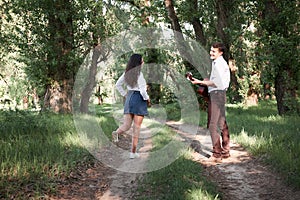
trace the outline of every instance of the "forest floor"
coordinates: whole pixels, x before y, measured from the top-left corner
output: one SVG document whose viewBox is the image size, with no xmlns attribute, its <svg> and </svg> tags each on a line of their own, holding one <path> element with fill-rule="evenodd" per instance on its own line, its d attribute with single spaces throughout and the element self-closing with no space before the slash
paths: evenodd
<svg viewBox="0 0 300 200">
<path fill-rule="evenodd" d="M 210 139 L 207 135 L 207 130 L 199 128 L 198 131 L 198 139 L 190 141 L 196 151 L 193 154 L 194 161 L 202 165 L 204 169 L 203 175 L 213 182 L 217 185 L 218 192 L 222 194 L 222 199 L 229 200 L 241 200 L 245 199 L 254 200 L 296 200 L 300 199 L 300 191 L 288 186 L 280 176 L 271 170 L 270 166 L 263 164 L 261 159 L 254 158 L 238 144 L 234 143 L 231 144 L 231 156 L 223 161 L 221 164 L 213 165 L 207 165 L 202 161 L 211 153 L 203 149 L 195 148 L 195 142 L 200 141 L 208 144 Z M 96 199 L 107 200 L 128 200 L 135 199 L 135 193 L 139 181 L 143 175 L 142 173 L 128 173 L 113 169 L 106 166 L 99 161 L 95 161 L 93 165 L 84 165 L 80 166 L 72 173 L 70 177 L 63 182 L 58 187 L 58 192 L 55 196 L 51 195 L 48 199 L 62 200 L 66 199 L 79 200 L 92 200 Z M 167 125 L 188 141 L 188 128 L 179 128 L 180 125 L 173 122 L 167 122 Z M 131 137 L 125 134 L 120 140 L 118 146 L 125 149 L 129 147 L 131 142 Z M 147 149 L 151 148 L 151 141 L 143 145 Z M 133 160 L 144 159 L 138 158 Z"/>
</svg>

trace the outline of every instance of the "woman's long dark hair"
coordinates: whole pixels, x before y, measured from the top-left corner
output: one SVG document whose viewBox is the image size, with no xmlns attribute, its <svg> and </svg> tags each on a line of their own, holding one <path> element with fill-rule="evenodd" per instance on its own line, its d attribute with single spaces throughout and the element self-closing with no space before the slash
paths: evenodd
<svg viewBox="0 0 300 200">
<path fill-rule="evenodd" d="M 125 72 L 125 81 L 128 85 L 132 87 L 136 86 L 139 74 L 140 74 L 142 62 L 142 56 L 139 54 L 133 54 L 130 58 L 127 64 L 127 66 Z"/>
</svg>

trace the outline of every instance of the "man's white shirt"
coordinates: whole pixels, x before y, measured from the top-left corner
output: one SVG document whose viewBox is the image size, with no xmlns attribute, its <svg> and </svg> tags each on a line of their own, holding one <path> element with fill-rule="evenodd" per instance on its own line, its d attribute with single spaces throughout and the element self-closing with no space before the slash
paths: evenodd
<svg viewBox="0 0 300 200">
<path fill-rule="evenodd" d="M 210 77 L 210 81 L 212 81 L 215 85 L 217 87 L 213 87 L 209 86 L 208 89 L 209 92 L 216 90 L 227 90 L 228 86 L 229 88 L 230 78 L 230 72 L 229 67 L 222 55 L 212 62 L 212 69 Z"/>
</svg>

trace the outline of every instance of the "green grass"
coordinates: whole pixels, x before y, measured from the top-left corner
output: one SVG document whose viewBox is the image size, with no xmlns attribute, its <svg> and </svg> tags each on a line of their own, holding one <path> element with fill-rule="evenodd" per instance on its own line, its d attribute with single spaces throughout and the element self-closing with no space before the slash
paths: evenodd
<svg viewBox="0 0 300 200">
<path fill-rule="evenodd" d="M 81 162 L 89 162 L 93 159 L 87 150 L 82 146 L 73 122 L 73 115 L 58 115 L 50 113 L 41 113 L 17 111 L 0 111 L 0 199 L 21 199 L 30 192 L 32 199 L 37 199 L 46 194 L 55 193 L 57 183 Z M 271 164 L 271 168 L 280 173 L 291 185 L 300 188 L 300 134 L 299 116 L 288 116 L 282 117 L 277 114 L 275 102 L 261 102 L 259 106 L 253 107 L 245 107 L 238 105 L 227 105 L 227 118 L 232 139 L 245 147 L 255 156 L 264 158 L 265 163 Z M 202 174 L 202 166 L 191 160 L 190 152 L 187 148 L 183 155 L 166 167 L 146 174 L 140 182 L 136 198 L 141 199 L 220 199 L 222 195 L 217 193 L 214 185 L 206 181 Z M 96 120 L 100 122 L 103 131 L 110 139 L 112 130 L 116 129 L 118 125 L 113 116 L 114 110 L 110 105 L 96 106 Z M 152 138 L 154 147 L 153 151 L 162 148 L 171 141 L 174 134 L 169 128 L 158 128 L 158 133 Z M 159 110 L 152 113 L 165 117 L 167 115 L 168 119 L 177 119 L 179 115 L 174 111 L 175 118 L 171 118 L 173 112 Z M 145 121 L 149 127 L 159 127 L 158 122 Z M 200 126 L 206 126 L 206 117 L 201 117 Z M 201 112 L 201 116 L 206 116 L 206 112 Z"/>
<path fill-rule="evenodd" d="M 19 112 L 0 112 L 0 175 L 0 199 L 22 199 L 29 192 L 32 197 L 37 198 L 41 196 L 45 193 L 51 193 L 55 192 L 55 184 L 62 176 L 67 174 L 83 157 L 89 157 L 88 152 L 81 146 L 74 127 L 71 115 L 59 115 L 48 113 Z"/>
<path fill-rule="evenodd" d="M 264 158 L 265 163 L 270 164 L 272 169 L 284 176 L 286 181 L 298 188 L 300 188 L 300 123 L 300 117 L 295 115 L 293 116 L 284 116 L 284 117 L 277 115 L 276 105 L 275 102 L 269 101 L 262 101 L 258 106 L 250 107 L 246 107 L 235 105 L 229 105 L 227 108 L 227 119 L 232 139 L 242 145 L 255 156 Z"/>
<path fill-rule="evenodd" d="M 171 199 L 182 200 L 207 200 L 220 199 L 219 195 L 216 191 L 216 187 L 205 179 L 202 174 L 203 169 L 200 164 L 191 160 L 191 154 L 187 151 L 185 154 L 176 160 L 170 165 L 166 167 L 159 170 L 147 173 L 140 181 L 138 191 L 134 198 L 141 200 Z"/>
</svg>

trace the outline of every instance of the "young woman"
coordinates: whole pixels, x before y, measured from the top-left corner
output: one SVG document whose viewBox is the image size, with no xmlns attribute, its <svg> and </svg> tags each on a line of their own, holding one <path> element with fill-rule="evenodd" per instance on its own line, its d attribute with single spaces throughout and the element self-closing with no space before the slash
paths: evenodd
<svg viewBox="0 0 300 200">
<path fill-rule="evenodd" d="M 118 142 L 118 135 L 124 133 L 130 129 L 133 121 L 133 126 L 132 145 L 130 155 L 131 159 L 139 157 L 139 155 L 137 152 L 137 147 L 140 131 L 141 126 L 144 116 L 148 114 L 147 106 L 150 105 L 150 100 L 146 90 L 146 82 L 142 73 L 141 68 L 143 64 L 143 57 L 139 54 L 133 54 L 128 61 L 127 66 L 125 72 L 121 75 L 116 83 L 116 87 L 119 92 L 122 96 L 126 98 L 124 106 L 124 122 L 117 130 L 112 132 L 112 137 L 114 142 Z M 125 84 L 126 89 L 122 88 Z"/>
</svg>

